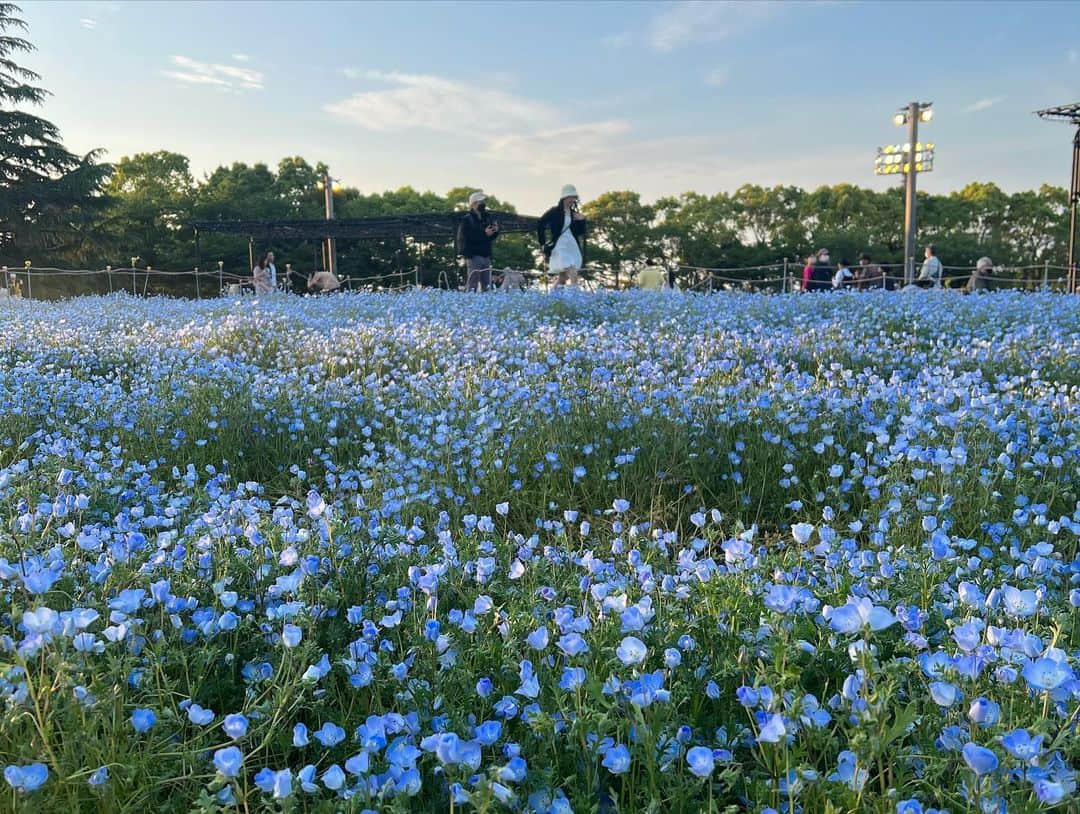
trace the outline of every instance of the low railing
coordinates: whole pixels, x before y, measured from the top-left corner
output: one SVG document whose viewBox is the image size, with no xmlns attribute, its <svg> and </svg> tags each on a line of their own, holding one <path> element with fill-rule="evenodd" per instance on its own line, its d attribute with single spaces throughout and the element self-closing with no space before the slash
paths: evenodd
<svg viewBox="0 0 1080 814">
<path fill-rule="evenodd" d="M 63 269 L 25 265 L 21 268 L 1 267 L 0 296 L 52 299 L 89 294 L 105 294 L 123 291 L 136 296 L 165 295 L 200 298 L 239 295 L 253 289 L 251 275 L 226 272 L 223 267 L 182 271 L 130 266 L 99 269 Z M 662 271 L 673 274 L 677 289 L 702 292 L 729 291 L 754 291 L 790 294 L 803 290 L 802 266 L 790 262 L 741 267 L 713 268 L 682 264 Z M 1012 267 L 1000 266 L 979 275 L 989 289 L 1049 290 L 1065 292 L 1068 288 L 1068 267 L 1046 264 Z M 341 277 L 342 287 L 347 290 L 392 292 L 421 287 L 420 269 L 412 268 L 359 278 Z M 589 265 L 582 271 L 581 287 L 591 290 L 635 287 L 636 273 Z M 878 264 L 885 273 L 871 281 L 854 279 L 843 283 L 843 288 L 902 288 L 906 282 L 901 264 Z M 505 270 L 520 273 L 527 287 L 548 289 L 554 285 L 554 278 L 542 270 L 493 268 L 493 276 L 499 278 Z M 970 267 L 943 266 L 942 287 L 961 288 L 966 287 L 973 271 Z M 465 278 L 460 270 L 439 269 L 435 287 L 446 290 L 463 290 Z M 292 290 L 292 281 L 307 279 L 288 265 L 278 281 L 280 291 Z"/>
</svg>

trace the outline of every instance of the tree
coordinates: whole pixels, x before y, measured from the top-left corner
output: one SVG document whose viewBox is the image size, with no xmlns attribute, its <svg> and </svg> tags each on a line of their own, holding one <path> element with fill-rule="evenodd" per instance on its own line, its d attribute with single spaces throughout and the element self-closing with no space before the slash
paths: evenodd
<svg viewBox="0 0 1080 814">
<path fill-rule="evenodd" d="M 603 194 L 584 205 L 583 212 L 589 220 L 593 246 L 599 249 L 596 253 L 598 257 L 608 260 L 615 275 L 615 286 L 619 286 L 619 275 L 624 266 L 652 258 L 654 254 L 654 239 L 650 229 L 655 213 L 655 208 L 641 203 L 639 193 L 628 191 L 612 191 Z"/>
<path fill-rule="evenodd" d="M 190 264 L 192 238 L 188 225 L 191 219 L 195 185 L 186 156 L 162 150 L 123 158 L 116 164 L 106 187 L 111 204 L 101 226 L 103 248 L 112 253 L 111 262 L 126 264 L 128 257 L 137 256 L 145 263 L 161 268 L 181 268 Z"/>
<path fill-rule="evenodd" d="M 0 256 L 13 254 L 17 246 L 24 254 L 39 249 L 47 253 L 78 258 L 85 253 L 92 230 L 88 228 L 96 214 L 108 202 L 99 196 L 101 185 L 109 170 L 109 166 L 96 163 L 99 150 L 80 157 L 68 151 L 61 143 L 58 128 L 49 121 L 19 109 L 20 105 L 41 105 L 48 92 L 34 84 L 41 77 L 16 63 L 15 56 L 33 50 L 33 45 L 25 39 L 10 32 L 27 30 L 16 5 L 0 2 Z"/>
</svg>

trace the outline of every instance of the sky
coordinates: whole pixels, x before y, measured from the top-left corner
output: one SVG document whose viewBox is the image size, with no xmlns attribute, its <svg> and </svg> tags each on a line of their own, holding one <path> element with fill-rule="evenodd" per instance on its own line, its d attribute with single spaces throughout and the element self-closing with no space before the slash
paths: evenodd
<svg viewBox="0 0 1080 814">
<path fill-rule="evenodd" d="M 1008 191 L 1068 184 L 1072 130 L 1031 115 L 1036 109 L 1080 100 L 1080 2 L 727 2 L 343 2 L 65 2 L 22 2 L 35 52 L 23 59 L 52 94 L 42 109 L 75 152 L 104 147 L 107 160 L 162 148 L 186 154 L 197 177 L 232 161 L 269 163 L 293 155 L 327 163 L 343 184 L 371 193 L 406 186 L 443 193 L 456 186 L 474 186 L 535 214 L 554 202 L 563 183 L 574 183 L 585 201 L 611 189 L 636 189 L 646 201 L 683 192 L 733 191 L 744 183 L 810 187 L 845 182 L 882 190 L 900 180 L 872 175 L 876 147 L 907 141 L 891 117 L 910 101 L 933 102 L 934 118 L 919 134 L 936 145 L 935 170 L 919 177 L 919 188 L 942 194 L 973 181 L 993 181 Z"/>
</svg>

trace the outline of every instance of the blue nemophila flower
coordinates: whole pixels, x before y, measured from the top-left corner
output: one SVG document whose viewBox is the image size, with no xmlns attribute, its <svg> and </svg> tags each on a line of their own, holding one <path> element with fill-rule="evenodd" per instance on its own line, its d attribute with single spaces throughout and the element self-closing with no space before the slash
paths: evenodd
<svg viewBox="0 0 1080 814">
<path fill-rule="evenodd" d="M 286 624 L 283 629 L 281 638 L 284 645 L 288 648 L 294 648 L 298 646 L 302 638 L 303 632 L 300 627 L 292 624 Z"/>
<path fill-rule="evenodd" d="M 495 744 L 501 736 L 502 726 L 501 722 L 497 721 L 484 721 L 476 727 L 475 736 L 475 740 L 483 746 L 491 746 Z"/>
<path fill-rule="evenodd" d="M 943 707 L 949 707 L 962 700 L 963 694 L 957 685 L 947 682 L 931 682 L 929 686 L 931 696 L 935 703 Z"/>
<path fill-rule="evenodd" d="M 302 723 L 297 723 L 293 729 L 293 736 L 292 741 L 294 746 L 301 747 L 308 745 L 309 741 L 309 735 L 307 726 Z"/>
<path fill-rule="evenodd" d="M 215 716 L 212 710 L 206 709 L 197 704 L 192 703 L 187 709 L 187 715 L 191 723 L 195 724 L 199 726 L 204 726 L 212 722 Z"/>
<path fill-rule="evenodd" d="M 628 511 L 630 507 L 630 502 L 622 498 L 614 499 L 612 506 L 616 512 L 621 514 Z"/>
<path fill-rule="evenodd" d="M 133 711 L 131 718 L 132 725 L 136 732 L 141 734 L 149 731 L 156 723 L 156 716 L 151 709 L 140 708 Z"/>
<path fill-rule="evenodd" d="M 845 605 L 835 608 L 825 605 L 822 610 L 822 614 L 832 629 L 838 632 L 850 634 L 866 629 L 877 631 L 887 628 L 896 622 L 896 617 L 885 608 L 874 605 L 869 598 L 849 596 Z"/>
<path fill-rule="evenodd" d="M 344 786 L 347 781 L 347 776 L 340 766 L 334 763 L 321 775 L 321 779 L 325 788 L 335 791 L 339 790 Z"/>
<path fill-rule="evenodd" d="M 538 651 L 542 651 L 546 649 L 549 643 L 549 633 L 547 627 L 541 626 L 526 636 L 528 645 L 533 649 Z"/>
<path fill-rule="evenodd" d="M 342 742 L 346 736 L 345 730 L 332 722 L 325 722 L 320 729 L 313 733 L 314 737 L 326 748 L 330 748 Z"/>
<path fill-rule="evenodd" d="M 243 714 L 230 714 L 225 716 L 222 727 L 226 734 L 233 739 L 239 739 L 244 737 L 247 733 L 249 725 L 248 719 Z"/>
<path fill-rule="evenodd" d="M 44 784 L 48 778 L 49 771 L 46 765 L 42 763 L 33 763 L 25 766 L 9 765 L 4 770 L 4 779 L 14 790 L 27 793 L 34 792 Z"/>
<path fill-rule="evenodd" d="M 1033 783 L 1033 790 L 1038 801 L 1045 806 L 1053 806 L 1060 803 L 1075 790 L 1075 780 L 1071 781 L 1067 787 L 1065 783 L 1053 781 L 1045 778 L 1038 778 Z"/>
<path fill-rule="evenodd" d="M 631 763 L 631 757 L 628 749 L 625 745 L 617 744 L 607 748 L 604 753 L 601 765 L 614 775 L 623 774 L 629 771 Z"/>
<path fill-rule="evenodd" d="M 997 723 L 1000 719 L 1001 712 L 998 704 L 985 698 L 981 697 L 972 702 L 967 716 L 974 722 L 983 726 L 989 726 Z"/>
<path fill-rule="evenodd" d="M 969 741 L 961 750 L 964 759 L 970 769 L 977 775 L 984 775 L 994 772 L 1000 763 L 993 751 Z"/>
<path fill-rule="evenodd" d="M 1041 657 L 1026 663 L 1022 671 L 1022 675 L 1032 689 L 1039 691 L 1046 691 L 1055 690 L 1067 681 L 1075 677 L 1073 671 L 1066 663 L 1049 658 Z"/>
<path fill-rule="evenodd" d="M 257 787 L 265 793 L 272 795 L 274 799 L 286 799 L 292 795 L 292 772 L 288 768 L 278 771 L 274 771 L 268 768 L 264 768 L 255 775 L 254 781 Z"/>
<path fill-rule="evenodd" d="M 715 766 L 713 751 L 707 747 L 693 747 L 687 751 L 686 760 L 689 771 L 696 776 L 700 778 L 707 778 L 711 776 Z"/>
<path fill-rule="evenodd" d="M 624 638 L 616 650 L 616 654 L 619 660 L 625 665 L 630 666 L 639 664 L 644 661 L 647 655 L 647 648 L 641 640 L 633 636 L 629 636 Z"/>
<path fill-rule="evenodd" d="M 578 667 L 565 667 L 560 678 L 559 685 L 560 689 L 567 691 L 575 691 L 585 683 L 586 677 L 586 672 L 584 668 Z"/>
<path fill-rule="evenodd" d="M 791 531 L 794 539 L 801 546 L 805 546 L 809 541 L 815 529 L 814 525 L 807 523 L 797 523 L 792 525 Z"/>
<path fill-rule="evenodd" d="M 109 774 L 107 766 L 102 766 L 92 772 L 87 781 L 91 787 L 98 788 L 105 786 L 107 783 L 109 778 Z"/>
<path fill-rule="evenodd" d="M 788 733 L 784 716 L 778 713 L 774 713 L 768 717 L 761 728 L 757 737 L 758 742 L 765 743 L 779 743 Z"/>
<path fill-rule="evenodd" d="M 242 769 L 243 759 L 243 753 L 235 745 L 216 750 L 213 757 L 213 762 L 216 769 L 223 777 L 230 778 L 236 777 Z"/>
<path fill-rule="evenodd" d="M 583 637 L 577 633 L 570 633 L 560 637 L 556 644 L 566 656 L 573 658 L 589 651 L 589 646 Z"/>
<path fill-rule="evenodd" d="M 851 751 L 845 750 L 840 752 L 836 771 L 829 775 L 827 779 L 834 782 L 839 782 L 847 786 L 856 792 L 860 792 L 864 786 L 869 776 L 869 771 L 859 766 L 857 756 Z"/>
<path fill-rule="evenodd" d="M 1013 757 L 1028 764 L 1038 759 L 1042 752 L 1043 735 L 1032 736 L 1024 729 L 1016 729 L 1002 736 L 1000 740 L 1003 748 Z"/>
<path fill-rule="evenodd" d="M 1038 599 L 1034 590 L 1021 590 L 1007 584 L 1002 586 L 1001 593 L 1005 611 L 1010 615 L 1020 618 L 1028 617 L 1034 614 L 1038 607 Z"/>
</svg>

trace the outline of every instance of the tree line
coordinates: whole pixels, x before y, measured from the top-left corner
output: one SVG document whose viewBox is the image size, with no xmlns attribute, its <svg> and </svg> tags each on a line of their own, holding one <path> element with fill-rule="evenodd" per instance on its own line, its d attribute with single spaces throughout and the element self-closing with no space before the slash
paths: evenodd
<svg viewBox="0 0 1080 814">
<path fill-rule="evenodd" d="M 233 163 L 196 178 L 185 155 L 164 150 L 123 157 L 114 164 L 101 163 L 97 151 L 81 157 L 64 149 L 56 126 L 21 109 L 41 103 L 47 93 L 35 84 L 40 79 L 13 59 L 33 46 L 17 34 L 23 26 L 13 5 L 0 3 L 0 263 L 19 268 L 29 258 L 37 267 L 96 268 L 128 266 L 134 256 L 141 265 L 170 270 L 193 269 L 196 260 L 193 220 L 322 218 L 325 202 L 319 184 L 327 166 L 297 157 L 283 158 L 274 169 L 264 164 Z M 801 261 L 820 246 L 830 247 L 833 258 L 855 260 L 864 250 L 880 263 L 903 262 L 903 197 L 899 187 L 880 192 L 844 183 L 808 191 L 790 184 L 769 187 L 747 184 L 734 191 L 707 195 L 691 192 L 646 203 L 632 190 L 608 191 L 582 206 L 590 222 L 585 261 L 624 276 L 642 264 L 681 264 L 718 269 Z M 946 195 L 919 194 L 919 243 L 934 242 L 945 265 L 970 266 L 984 254 L 1000 265 L 1065 264 L 1068 239 L 1067 191 L 1052 185 L 1009 194 L 992 183 L 975 182 Z M 409 239 L 390 241 L 337 241 L 340 274 L 361 279 L 414 269 L 422 284 L 436 285 L 441 274 L 456 270 L 452 244 L 424 244 Z M 344 219 L 460 210 L 473 187 L 461 186 L 441 195 L 408 187 L 369 195 L 348 187 L 335 193 L 336 216 Z M 215 269 L 220 260 L 232 274 L 251 270 L 246 238 L 213 234 L 202 236 L 202 263 Z M 533 236 L 505 234 L 496 245 L 495 265 L 538 269 L 541 259 Z M 276 251 L 279 268 L 288 263 L 306 273 L 324 262 L 319 241 L 297 241 L 256 249 Z M 490 210 L 516 212 L 511 203 L 489 195 Z"/>
</svg>

